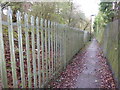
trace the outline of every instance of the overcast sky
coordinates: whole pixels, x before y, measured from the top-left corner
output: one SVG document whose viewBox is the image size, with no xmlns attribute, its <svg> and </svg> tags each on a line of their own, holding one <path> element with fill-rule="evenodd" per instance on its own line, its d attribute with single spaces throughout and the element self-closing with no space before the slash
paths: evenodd
<svg viewBox="0 0 120 90">
<path fill-rule="evenodd" d="M 73 0 L 74 3 L 78 6 L 79 6 L 79 10 L 80 9 L 86 14 L 84 15 L 88 17 L 88 18 L 92 15 L 94 14 L 95 16 L 98 12 L 100 0 Z"/>
</svg>

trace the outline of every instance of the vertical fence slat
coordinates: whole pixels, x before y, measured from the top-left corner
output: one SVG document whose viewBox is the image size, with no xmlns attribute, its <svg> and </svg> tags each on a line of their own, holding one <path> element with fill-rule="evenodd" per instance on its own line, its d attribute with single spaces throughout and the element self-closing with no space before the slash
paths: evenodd
<svg viewBox="0 0 120 90">
<path fill-rule="evenodd" d="M 65 30 L 66 25 L 63 29 L 64 30 L 63 33 L 63 48 L 64 52 L 63 50 L 64 54 L 64 70 L 66 67 L 66 38 L 67 40 L 66 35 L 66 28 Z"/>
<path fill-rule="evenodd" d="M 59 32 L 58 30 L 59 40 L 58 39 L 59 43 L 59 64 L 60 62 L 59 67 L 61 70 L 62 68 L 62 48 L 61 44 L 62 38 L 61 36 L 62 32 L 61 26 L 62 25 L 58 24 L 58 28 Z"/>
<path fill-rule="evenodd" d="M 65 48 L 67 53 L 66 54 L 66 63 L 67 65 L 68 57 L 67 56 L 69 55 L 68 48 L 68 33 L 67 28 L 69 27 L 66 27 L 65 30 L 65 38 L 66 36 L 65 45 L 66 43 Z"/>
<path fill-rule="evenodd" d="M 70 54 L 69 47 L 69 30 L 68 32 L 69 27 L 67 28 L 66 28 L 67 40 L 67 44 L 66 42 L 67 46 L 66 44 L 67 52 L 66 50 L 67 57 L 65 58 L 67 58 L 66 62 L 67 60 L 66 65 L 68 63 L 69 57 L 69 52 Z"/>
<path fill-rule="evenodd" d="M 61 25 L 61 57 L 62 55 L 61 60 L 61 65 L 62 63 L 61 67 L 64 68 L 64 51 L 63 53 L 64 45 L 63 44 L 64 40 L 64 36 L 63 32 L 64 34 L 63 25 Z"/>
<path fill-rule="evenodd" d="M 63 55 L 62 50 L 63 46 L 62 45 L 62 33 L 63 31 L 61 26 L 60 33 L 60 59 L 61 65 L 60 66 L 62 70 L 62 62 L 63 58 L 62 53 Z"/>
<path fill-rule="evenodd" d="M 44 68 L 44 38 L 43 25 L 43 20 L 42 18 L 40 22 L 41 26 L 41 42 L 42 54 L 42 88 L 45 82 L 44 77 L 45 79 L 44 73 L 45 69 Z"/>
<path fill-rule="evenodd" d="M 48 21 L 48 59 L 49 63 L 48 61 L 49 65 L 49 77 L 50 79 L 51 71 L 51 62 L 50 57 L 51 59 L 50 54 L 51 53 L 50 50 L 51 49 L 50 42 L 51 44 L 50 39 L 51 39 L 50 36 L 50 31 L 51 33 L 50 26 L 50 21 Z"/>
<path fill-rule="evenodd" d="M 54 71 L 56 74 L 56 25 L 54 21 Z"/>
<path fill-rule="evenodd" d="M 21 81 L 22 87 L 23 88 L 25 88 L 25 77 L 24 66 L 23 55 L 23 51 L 22 40 L 22 36 L 21 23 L 21 14 L 18 10 L 17 15 L 17 21 L 18 35 L 18 41 L 19 51 L 20 65 Z"/>
<path fill-rule="evenodd" d="M 71 48 L 71 56 L 70 54 L 71 58 L 73 57 L 72 54 L 72 42 L 69 43 L 71 43 L 70 47 L 71 45 L 70 50 Z M 70 40 L 72 40 L 72 30 L 70 30 Z"/>
<path fill-rule="evenodd" d="M 46 19 L 44 23 L 45 25 L 45 61 L 46 65 L 45 63 L 46 67 L 46 72 L 45 70 L 46 74 L 46 82 L 48 79 L 48 50 L 47 37 L 48 37 L 47 34 L 48 30 L 47 29 L 47 21 Z"/>
<path fill-rule="evenodd" d="M 56 76 L 57 66 L 57 26 L 56 28 L 57 25 L 55 21 L 55 74 Z"/>
<path fill-rule="evenodd" d="M 74 33 L 72 31 L 72 57 L 74 54 L 74 44 L 73 35 Z"/>
<path fill-rule="evenodd" d="M 53 73 L 53 67 L 54 69 L 53 64 L 53 22 L 51 22 L 51 37 L 50 35 L 51 39 L 51 59 L 52 63 L 51 61 L 52 65 L 52 75 Z"/>
<path fill-rule="evenodd" d="M 8 27 L 9 39 L 10 51 L 11 61 L 12 73 L 13 83 L 13 87 L 15 88 L 19 87 L 16 85 L 18 85 L 17 81 L 16 68 L 15 54 L 14 43 L 13 31 L 12 18 L 12 11 L 9 6 L 8 11 L 8 15 L 7 13 L 8 17 Z"/>
<path fill-rule="evenodd" d="M 61 65 L 60 58 L 60 29 L 59 24 L 57 24 L 57 28 L 58 40 L 57 39 L 58 43 L 57 42 L 58 46 L 58 69 L 60 70 L 61 67 L 59 66 Z"/>
<path fill-rule="evenodd" d="M 59 65 L 58 60 L 58 34 L 57 23 L 55 23 L 55 27 L 56 35 L 56 50 L 55 48 L 56 52 L 55 50 L 56 56 L 56 67 L 55 65 L 57 71 L 58 69 L 58 63 Z"/>
<path fill-rule="evenodd" d="M 31 36 L 32 40 L 32 55 L 33 65 L 33 69 L 34 83 L 34 88 L 38 87 L 37 86 L 37 79 L 36 66 L 36 61 L 35 48 L 35 34 L 34 21 L 34 16 L 31 16 L 31 24 L 32 34 L 32 38 Z"/>
<path fill-rule="evenodd" d="M 31 84 L 31 71 L 30 58 L 30 48 L 28 47 L 30 47 L 29 43 L 29 39 L 28 28 L 28 15 L 26 13 L 24 17 L 25 27 L 25 31 L 26 45 L 26 51 L 27 59 L 27 63 L 28 77 L 28 87 L 31 88 L 32 87 Z"/>
<path fill-rule="evenodd" d="M 39 32 L 40 34 L 39 25 L 39 18 L 37 16 L 36 21 L 36 26 L 37 30 L 36 28 L 37 40 L 37 53 L 38 65 L 38 79 L 39 89 L 41 86 L 41 74 L 40 69 L 41 69 L 40 56 L 40 37 Z"/>
<path fill-rule="evenodd" d="M 53 23 L 54 29 L 53 27 L 54 39 L 54 50 L 53 48 L 54 52 L 54 55 L 53 53 L 54 57 L 54 61 L 53 59 L 54 63 L 53 61 L 54 65 L 54 72 L 55 74 L 56 66 L 55 68 L 56 64 L 56 55 L 55 50 L 56 52 L 55 48 L 56 50 L 56 37 L 55 26 L 55 22 Z"/>
<path fill-rule="evenodd" d="M 2 20 L 1 16 L 2 12 L 1 11 L 1 6 L 0 8 L 0 71 L 2 82 L 3 89 L 4 88 L 8 88 L 8 82 L 7 78 L 6 65 L 5 57 L 4 46 L 3 36 L 2 25 Z"/>
</svg>

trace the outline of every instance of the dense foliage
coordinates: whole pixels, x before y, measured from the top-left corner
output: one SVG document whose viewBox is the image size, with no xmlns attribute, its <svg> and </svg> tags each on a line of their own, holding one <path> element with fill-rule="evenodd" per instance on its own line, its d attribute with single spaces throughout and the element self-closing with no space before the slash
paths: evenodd
<svg viewBox="0 0 120 90">
<path fill-rule="evenodd" d="M 82 11 L 77 9 L 78 7 L 74 5 L 74 3 L 70 1 L 68 2 L 24 2 L 26 3 L 22 2 L 6 2 L 2 3 L 2 5 L 3 9 L 7 9 L 8 6 L 12 6 L 11 7 L 13 11 L 13 21 L 16 22 L 16 15 L 15 15 L 17 11 L 18 10 L 22 12 L 29 13 L 27 14 L 32 15 L 36 17 L 42 18 L 53 21 L 53 22 L 57 22 L 62 24 L 66 24 L 72 27 L 76 27 L 82 29 L 89 30 L 90 26 L 90 22 L 89 19 L 87 19 Z"/>
<path fill-rule="evenodd" d="M 102 30 L 108 23 L 113 21 L 117 19 L 119 19 L 119 12 L 120 2 L 101 2 L 100 5 L 99 12 L 95 19 L 94 26 L 94 30 L 96 31 L 99 27 L 99 30 Z"/>
</svg>

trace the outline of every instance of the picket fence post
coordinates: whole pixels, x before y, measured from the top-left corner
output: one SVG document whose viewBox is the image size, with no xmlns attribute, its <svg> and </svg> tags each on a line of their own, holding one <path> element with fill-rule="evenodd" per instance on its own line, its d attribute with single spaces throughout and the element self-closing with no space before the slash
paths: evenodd
<svg viewBox="0 0 120 90">
<path fill-rule="evenodd" d="M 3 35 L 2 22 L 2 18 L 1 13 L 2 15 L 1 9 L 1 5 L 0 8 L 0 75 L 2 83 L 3 88 L 8 88 L 8 82 L 7 77 L 6 64 L 5 57 L 4 44 Z"/>
</svg>

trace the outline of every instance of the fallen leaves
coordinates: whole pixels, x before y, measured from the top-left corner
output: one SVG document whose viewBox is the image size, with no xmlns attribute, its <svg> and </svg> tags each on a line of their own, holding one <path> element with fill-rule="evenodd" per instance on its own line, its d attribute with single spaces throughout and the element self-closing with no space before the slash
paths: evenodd
<svg viewBox="0 0 120 90">
<path fill-rule="evenodd" d="M 101 83 L 101 88 L 107 88 L 111 89 L 112 88 L 116 88 L 116 84 L 114 79 L 113 76 L 112 71 L 110 69 L 109 65 L 107 64 L 107 60 L 104 56 L 104 55 L 99 53 L 98 55 L 99 59 L 99 63 L 97 63 L 101 66 L 100 67 L 98 71 L 99 75 L 100 75 Z"/>
<path fill-rule="evenodd" d="M 83 69 L 84 59 L 81 58 L 85 55 L 86 52 L 82 52 L 84 53 L 79 53 L 79 54 L 75 56 L 71 64 L 67 65 L 67 66 L 66 70 L 61 73 L 57 80 L 49 83 L 48 87 L 57 88 L 74 88 L 74 85 L 77 80 L 76 78 L 82 70 Z"/>
<path fill-rule="evenodd" d="M 76 55 L 76 56 L 73 60 L 71 64 L 68 65 L 65 71 L 63 71 L 56 81 L 51 82 L 48 86 L 48 87 L 55 88 L 75 88 L 75 82 L 77 81 L 76 77 L 81 74 L 80 73 L 83 69 L 87 69 L 86 65 L 85 58 L 93 58 L 92 56 L 88 57 L 87 56 L 88 53 L 87 50 L 81 55 L 80 54 Z M 97 65 L 98 65 L 97 68 L 95 68 L 96 75 L 95 75 L 98 79 L 93 82 L 98 83 L 102 84 L 101 85 L 97 87 L 100 88 L 107 88 L 115 90 L 116 86 L 116 84 L 112 74 L 112 72 L 109 67 L 107 63 L 107 59 L 106 59 L 101 51 L 102 50 L 98 47 L 100 46 L 95 46 L 97 47 L 96 56 L 98 60 Z M 97 43 L 96 45 L 98 45 Z"/>
</svg>

